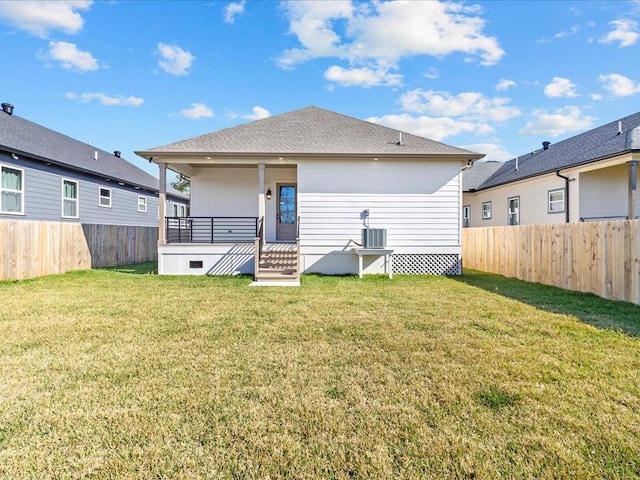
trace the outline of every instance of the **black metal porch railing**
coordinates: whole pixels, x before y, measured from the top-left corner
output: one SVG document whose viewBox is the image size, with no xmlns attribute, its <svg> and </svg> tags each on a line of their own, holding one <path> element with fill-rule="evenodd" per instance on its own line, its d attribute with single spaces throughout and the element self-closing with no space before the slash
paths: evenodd
<svg viewBox="0 0 640 480">
<path fill-rule="evenodd" d="M 252 243 L 258 235 L 260 229 L 259 218 L 255 217 L 166 217 L 166 243 Z"/>
</svg>

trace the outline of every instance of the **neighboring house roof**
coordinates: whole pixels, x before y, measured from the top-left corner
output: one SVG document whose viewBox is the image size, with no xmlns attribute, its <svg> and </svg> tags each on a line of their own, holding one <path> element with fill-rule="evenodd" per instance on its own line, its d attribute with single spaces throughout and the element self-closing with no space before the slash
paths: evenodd
<svg viewBox="0 0 640 480">
<path fill-rule="evenodd" d="M 503 165 L 503 162 L 491 161 L 481 161 L 479 162 L 475 162 L 471 168 L 464 170 L 463 175 L 463 191 L 470 191 L 475 190 Z"/>
<path fill-rule="evenodd" d="M 542 148 L 515 158 L 506 162 L 475 189 L 481 190 L 568 168 L 607 159 L 634 150 L 640 150 L 640 112 L 638 112 L 554 144 L 549 144 L 548 149 Z"/>
<path fill-rule="evenodd" d="M 355 155 L 435 155 L 457 156 L 467 159 L 479 159 L 483 155 L 365 121 L 312 106 L 297 110 L 155 148 L 135 153 L 146 158 L 152 157 L 156 154 L 176 154 L 197 153 L 211 155 L 243 154 L 248 155 L 273 154 L 288 155 L 294 154 L 305 155 L 323 154 L 330 155 L 340 154 Z"/>
<path fill-rule="evenodd" d="M 71 169 L 80 172 L 99 176 L 115 182 L 121 182 L 153 192 L 159 192 L 158 179 L 122 158 L 91 145 L 74 139 L 15 115 L 0 111 L 0 149 L 17 155 L 35 159 Z M 167 192 L 176 197 L 187 200 L 189 197 L 170 187 Z"/>
</svg>

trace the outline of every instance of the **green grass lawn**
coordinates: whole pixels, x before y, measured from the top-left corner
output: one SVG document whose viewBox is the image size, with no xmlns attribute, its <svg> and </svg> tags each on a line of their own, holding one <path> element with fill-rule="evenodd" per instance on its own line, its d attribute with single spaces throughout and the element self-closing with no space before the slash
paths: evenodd
<svg viewBox="0 0 640 480">
<path fill-rule="evenodd" d="M 301 288 L 249 288 L 250 278 L 173 277 L 148 274 L 149 264 L 129 269 L 86 271 L 26 281 L 0 283 L 0 478 L 17 479 L 295 478 L 300 479 L 594 478 L 640 479 L 640 307 L 471 271 L 459 279 L 423 276 L 370 277 L 303 277 Z"/>
</svg>

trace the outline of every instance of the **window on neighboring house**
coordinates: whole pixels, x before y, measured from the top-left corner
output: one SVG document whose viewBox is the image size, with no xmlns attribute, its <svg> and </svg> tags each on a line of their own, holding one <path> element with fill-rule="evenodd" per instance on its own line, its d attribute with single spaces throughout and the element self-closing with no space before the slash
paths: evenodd
<svg viewBox="0 0 640 480">
<path fill-rule="evenodd" d="M 62 179 L 62 217 L 71 218 L 79 218 L 79 185 L 77 181 Z"/>
<path fill-rule="evenodd" d="M 558 189 L 556 190 L 552 190 L 548 192 L 548 213 L 559 213 L 565 211 L 565 189 Z"/>
<path fill-rule="evenodd" d="M 490 201 L 488 202 L 483 202 L 482 205 L 482 218 L 483 220 L 492 218 L 492 202 Z"/>
<path fill-rule="evenodd" d="M 112 192 L 110 188 L 99 187 L 99 206 L 111 208 L 112 204 L 112 198 L 111 196 Z"/>
<path fill-rule="evenodd" d="M 173 212 L 173 216 L 176 217 L 186 217 L 186 205 L 173 203 L 172 206 Z"/>
<path fill-rule="evenodd" d="M 470 223 L 470 207 L 469 205 L 465 205 L 464 207 L 463 205 L 463 227 L 469 227 Z"/>
<path fill-rule="evenodd" d="M 520 225 L 519 209 L 519 205 L 520 197 L 512 197 L 508 199 L 508 225 Z"/>
<path fill-rule="evenodd" d="M 18 168 L 3 166 L 0 169 L 0 213 L 7 214 L 15 214 L 17 215 L 24 214 L 24 171 Z"/>
<path fill-rule="evenodd" d="M 138 196 L 138 212 L 147 212 L 147 197 L 143 196 Z"/>
</svg>

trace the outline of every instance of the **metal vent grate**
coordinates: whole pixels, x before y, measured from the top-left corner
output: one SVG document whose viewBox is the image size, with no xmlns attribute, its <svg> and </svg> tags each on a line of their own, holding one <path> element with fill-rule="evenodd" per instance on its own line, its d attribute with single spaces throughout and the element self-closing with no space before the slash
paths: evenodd
<svg viewBox="0 0 640 480">
<path fill-rule="evenodd" d="M 460 275 L 462 271 L 459 255 L 455 254 L 395 254 L 393 257 L 393 273 L 416 274 L 447 275 Z"/>
<path fill-rule="evenodd" d="M 362 244 L 364 248 L 386 248 L 386 229 L 369 228 L 367 229 L 362 229 Z"/>
</svg>

